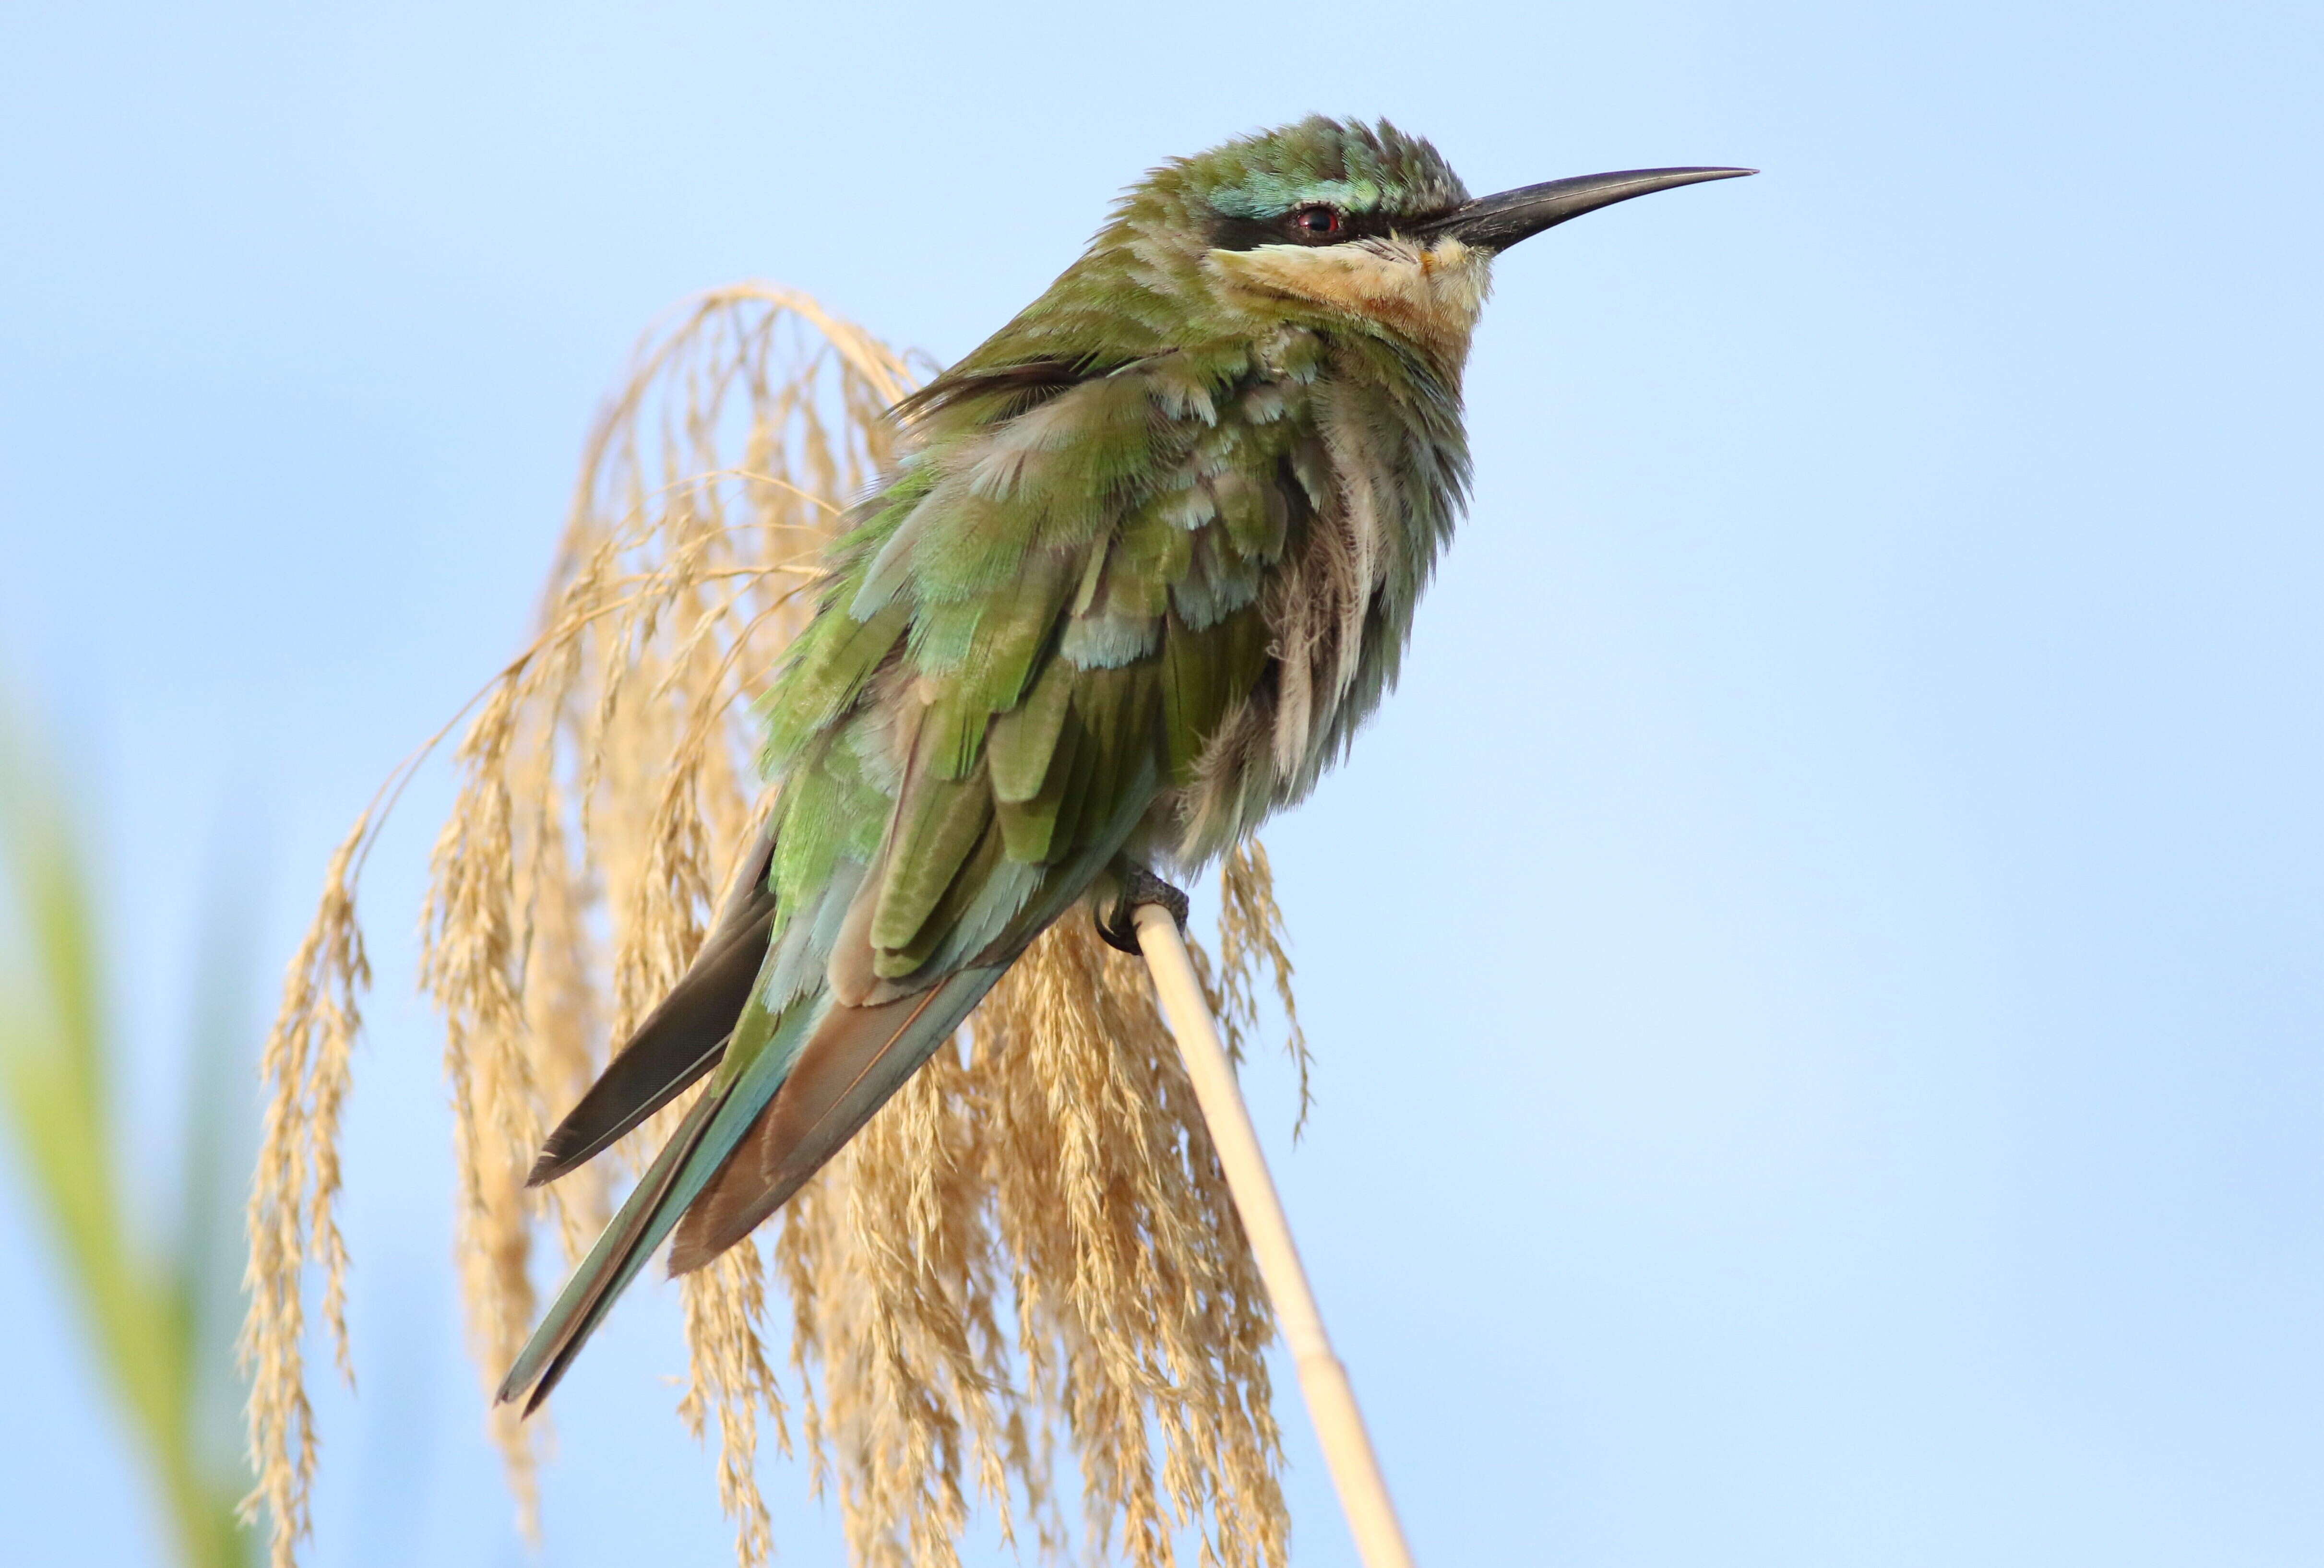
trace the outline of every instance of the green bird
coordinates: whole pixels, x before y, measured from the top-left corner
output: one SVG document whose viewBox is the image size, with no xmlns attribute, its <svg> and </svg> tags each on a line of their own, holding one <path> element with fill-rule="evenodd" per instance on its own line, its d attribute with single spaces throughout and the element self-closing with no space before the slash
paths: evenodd
<svg viewBox="0 0 2324 1568">
<path fill-rule="evenodd" d="M 549 1309 L 499 1390 L 536 1408 L 654 1249 L 674 1231 L 669 1271 L 694 1270 L 746 1236 L 795 1193 L 954 1032 L 1037 935 L 1085 901 L 1110 941 L 1135 951 L 1128 912 L 1145 900 L 1185 908 L 1155 867 L 1192 873 L 1311 789 L 1394 682 L 1417 599 L 1464 503 L 1471 469 L 1462 423 L 1462 371 L 1497 254 L 1553 225 L 1631 197 L 1752 171 L 1687 167 L 1582 176 L 1473 199 L 1434 147 L 1393 127 L 1314 117 L 1158 167 L 1128 192 L 1084 254 L 1004 328 L 898 407 L 908 449 L 834 548 L 820 603 L 767 694 L 765 771 L 780 789 L 773 817 L 689 969 L 548 1139 L 530 1180 L 549 1182 L 596 1155 L 706 1073 L 715 1075 Z"/>
</svg>

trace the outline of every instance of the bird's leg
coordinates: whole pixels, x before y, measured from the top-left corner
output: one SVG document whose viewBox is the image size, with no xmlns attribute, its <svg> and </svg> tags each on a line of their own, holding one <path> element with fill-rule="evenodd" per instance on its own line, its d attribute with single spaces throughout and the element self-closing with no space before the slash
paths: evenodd
<svg viewBox="0 0 2324 1568">
<path fill-rule="evenodd" d="M 1137 957 L 1141 954 L 1134 926 L 1134 913 L 1140 905 L 1156 904 L 1167 910 L 1183 932 L 1186 925 L 1190 902 L 1185 892 L 1163 880 L 1146 865 L 1124 861 L 1111 869 L 1120 892 L 1110 907 L 1093 910 L 1093 922 L 1099 936 L 1114 948 Z"/>
</svg>

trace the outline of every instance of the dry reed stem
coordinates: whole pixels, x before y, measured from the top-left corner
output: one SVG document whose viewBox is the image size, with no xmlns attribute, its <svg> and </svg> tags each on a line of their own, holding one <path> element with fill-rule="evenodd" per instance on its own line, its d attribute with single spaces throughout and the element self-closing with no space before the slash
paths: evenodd
<svg viewBox="0 0 2324 1568">
<path fill-rule="evenodd" d="M 761 1412 L 789 1453 L 791 1403 L 816 1488 L 836 1492 L 853 1560 L 867 1568 L 949 1565 L 977 1504 L 1045 1559 L 1112 1553 L 1140 1568 L 1174 1566 L 1189 1529 L 1204 1568 L 1278 1568 L 1286 1546 L 1264 1351 L 1272 1321 L 1193 1098 L 1141 971 L 1070 918 L 1036 945 L 973 1017 L 967 1052 L 941 1052 L 766 1233 L 682 1283 L 692 1373 L 679 1412 L 698 1437 L 719 1431 L 719 1489 L 746 1568 L 773 1550 L 754 1469 Z M 847 508 L 897 454 L 884 410 L 914 383 L 914 366 L 798 293 L 752 284 L 704 295 L 645 339 L 622 392 L 595 428 L 531 645 L 483 693 L 456 751 L 462 787 L 432 853 L 420 979 L 444 1015 L 458 1179 L 456 1250 L 470 1343 L 488 1388 L 520 1347 L 534 1314 L 532 1241 L 546 1226 L 569 1265 L 608 1212 L 607 1161 L 541 1192 L 521 1185 L 542 1133 L 683 968 L 760 811 L 750 698 L 809 613 L 818 560 Z M 317 921 L 293 965 L 266 1065 L 273 1096 L 252 1207 L 251 1430 L 279 1568 L 288 1568 L 306 1528 L 316 1446 L 300 1355 L 302 1271 L 317 1261 L 342 1370 L 345 1250 L 335 1224 L 337 1120 L 366 972 L 352 900 L 355 877 L 403 771 L 335 857 Z M 1264 853 L 1254 844 L 1224 865 L 1218 965 L 1196 957 L 1234 1049 L 1255 1026 L 1261 971 L 1281 1002 L 1305 1099 L 1306 1056 Z M 541 1425 L 491 1417 L 528 1531 Z M 765 1351 L 766 1258 L 790 1303 L 788 1401 Z M 1056 1504 L 1055 1462 L 1072 1454 L 1084 1500 L 1077 1525 Z M 682 1099 L 617 1152 L 628 1170 L 686 1109 Z"/>
<path fill-rule="evenodd" d="M 263 1071 L 270 1090 L 248 1216 L 250 1259 L 244 1277 L 251 1302 L 237 1354 L 251 1382 L 248 1418 L 255 1484 L 241 1512 L 250 1523 L 263 1505 L 271 1528 L 270 1557 L 274 1568 L 290 1568 L 298 1543 L 311 1532 L 309 1495 L 318 1445 L 303 1371 L 304 1268 L 309 1259 L 321 1262 L 326 1277 L 324 1312 L 338 1368 L 352 1386 L 353 1371 L 344 1314 L 346 1250 L 336 1222 L 338 1130 L 354 1041 L 360 1028 L 359 996 L 369 985 L 370 971 L 354 912 L 351 868 L 375 817 L 367 810 L 331 859 L 317 918 L 290 968 L 278 1015 L 263 1052 Z"/>
</svg>

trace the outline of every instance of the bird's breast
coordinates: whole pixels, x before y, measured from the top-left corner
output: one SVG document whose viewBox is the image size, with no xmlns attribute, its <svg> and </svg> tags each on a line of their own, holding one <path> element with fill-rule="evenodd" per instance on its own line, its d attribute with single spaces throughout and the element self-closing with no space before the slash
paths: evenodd
<svg viewBox="0 0 2324 1568">
<path fill-rule="evenodd" d="M 1433 378 L 1398 374 L 1399 356 L 1343 343 L 1314 382 L 1284 390 L 1305 434 L 1292 461 L 1275 477 L 1296 520 L 1260 593 L 1269 656 L 1259 687 L 1221 723 L 1177 806 L 1183 858 L 1198 863 L 1255 827 L 1267 815 L 1304 798 L 1392 685 L 1417 600 L 1461 506 L 1468 470 L 1455 390 Z"/>
</svg>

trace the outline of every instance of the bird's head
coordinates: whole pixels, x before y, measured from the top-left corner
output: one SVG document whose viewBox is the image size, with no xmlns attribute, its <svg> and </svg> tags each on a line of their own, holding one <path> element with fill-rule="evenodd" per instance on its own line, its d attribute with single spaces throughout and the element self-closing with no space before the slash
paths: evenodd
<svg viewBox="0 0 2324 1568">
<path fill-rule="evenodd" d="M 955 368 L 960 375 L 1046 361 L 1101 366 L 1217 337 L 1259 337 L 1282 324 L 1374 332 L 1409 346 L 1456 381 L 1497 256 L 1526 238 L 1588 211 L 1653 191 L 1754 172 L 1728 167 L 1642 170 L 1564 179 L 1475 199 L 1432 144 L 1383 121 L 1370 125 L 1317 115 L 1163 164 L 1127 191 L 1085 254 L 1011 324 Z"/>
<path fill-rule="evenodd" d="M 1148 262 L 1149 281 L 1229 313 L 1353 318 L 1458 363 L 1487 291 L 1493 257 L 1535 234 L 1599 208 L 1655 191 L 1752 172 L 1739 168 L 1695 168 L 1631 171 L 1556 180 L 1475 199 L 1434 146 L 1383 121 L 1374 125 L 1313 116 L 1291 125 L 1241 137 L 1201 154 L 1167 163 L 1130 191 L 1091 255 L 1122 248 Z"/>
<path fill-rule="evenodd" d="M 1216 312 L 1266 319 L 1321 317 L 1386 330 L 1457 367 L 1489 285 L 1491 250 L 1426 229 L 1470 200 L 1462 180 L 1433 145 L 1382 122 L 1374 126 L 1314 116 L 1289 126 L 1249 136 L 1155 171 L 1125 201 L 1120 217 L 1140 241 L 1177 249 L 1180 280 Z"/>
</svg>

